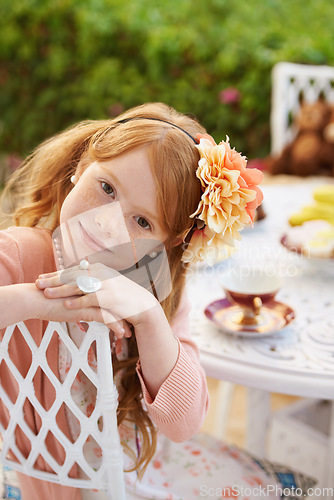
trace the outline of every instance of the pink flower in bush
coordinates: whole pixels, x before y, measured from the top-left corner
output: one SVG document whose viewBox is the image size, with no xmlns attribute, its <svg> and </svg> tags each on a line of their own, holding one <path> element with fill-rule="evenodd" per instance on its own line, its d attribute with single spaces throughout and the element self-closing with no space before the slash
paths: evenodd
<svg viewBox="0 0 334 500">
<path fill-rule="evenodd" d="M 239 102 L 241 98 L 241 95 L 238 89 L 234 87 L 228 87 L 219 92 L 219 93 L 218 97 L 220 102 L 224 104 L 234 104 Z"/>
<path fill-rule="evenodd" d="M 10 172 L 12 172 L 16 170 L 21 164 L 23 160 L 18 154 L 14 153 L 10 154 L 6 157 L 6 163 Z"/>
<path fill-rule="evenodd" d="M 117 102 L 108 107 L 108 112 L 109 116 L 114 117 L 118 116 L 120 114 L 124 111 L 124 107 L 122 103 L 118 102 Z"/>
</svg>

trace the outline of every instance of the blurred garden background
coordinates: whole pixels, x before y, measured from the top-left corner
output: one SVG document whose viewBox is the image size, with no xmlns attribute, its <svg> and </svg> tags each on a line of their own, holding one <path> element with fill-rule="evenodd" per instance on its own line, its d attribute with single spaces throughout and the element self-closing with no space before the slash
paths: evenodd
<svg viewBox="0 0 334 500">
<path fill-rule="evenodd" d="M 204 0 L 0 0 L 0 152 L 2 169 L 13 170 L 21 159 L 44 139 L 78 121 L 85 119 L 98 119 L 116 115 L 129 107 L 149 101 L 161 101 L 173 106 L 179 111 L 195 115 L 217 141 L 229 135 L 232 145 L 250 159 L 264 157 L 270 150 L 269 122 L 272 66 L 279 61 L 334 65 L 333 25 L 334 21 L 334 2 L 330 0 Z"/>
</svg>

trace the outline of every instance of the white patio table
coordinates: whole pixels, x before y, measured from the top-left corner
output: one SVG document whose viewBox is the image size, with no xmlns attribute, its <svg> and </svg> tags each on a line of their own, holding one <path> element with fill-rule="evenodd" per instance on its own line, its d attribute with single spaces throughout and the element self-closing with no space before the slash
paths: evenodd
<svg viewBox="0 0 334 500">
<path fill-rule="evenodd" d="M 247 434 L 246 448 L 260 456 L 265 456 L 265 442 L 270 414 L 270 392 L 332 400 L 330 447 L 327 476 L 327 485 L 334 487 L 334 261 L 319 265 L 287 250 L 280 244 L 280 238 L 287 228 L 289 216 L 304 205 L 312 202 L 312 192 L 316 186 L 333 181 L 326 179 L 312 179 L 298 183 L 263 185 L 264 201 L 263 206 L 267 216 L 250 228 L 245 228 L 240 248 L 233 258 L 210 267 L 194 266 L 188 280 L 188 295 L 192 306 L 191 321 L 193 337 L 200 349 L 201 362 L 209 376 L 248 387 Z M 260 338 L 246 338 L 222 332 L 204 314 L 205 307 L 211 302 L 224 297 L 218 276 L 229 266 L 242 264 L 246 262 L 262 263 L 275 268 L 283 278 L 283 284 L 275 299 L 289 305 L 295 311 L 296 319 L 279 332 Z"/>
</svg>

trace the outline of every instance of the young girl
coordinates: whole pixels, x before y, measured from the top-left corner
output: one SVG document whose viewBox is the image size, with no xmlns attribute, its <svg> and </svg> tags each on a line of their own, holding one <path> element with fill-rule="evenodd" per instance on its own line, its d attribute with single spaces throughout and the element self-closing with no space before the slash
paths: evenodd
<svg viewBox="0 0 334 500">
<path fill-rule="evenodd" d="M 24 321 L 38 345 L 48 321 L 64 322 L 72 339 L 79 346 L 84 334 L 84 322 L 97 321 L 106 323 L 111 329 L 111 341 L 117 339 L 114 367 L 119 393 L 118 421 L 121 439 L 136 427 L 140 449 L 132 467 L 141 475 L 154 455 L 157 430 L 175 442 L 186 441 L 199 430 L 209 405 L 205 375 L 199 363 L 197 349 L 190 337 L 188 323 L 189 307 L 184 292 L 187 263 L 202 260 L 209 250 L 232 244 L 242 226 L 251 221 L 262 197 L 257 185 L 261 179 L 260 171 L 246 169 L 245 159 L 225 142 L 217 147 L 198 122 L 162 104 L 148 104 L 130 110 L 116 119 L 83 122 L 43 143 L 13 176 L 7 185 L 5 196 L 15 201 L 13 215 L 17 226 L 0 232 L 0 328 Z M 80 499 L 80 491 L 41 481 L 19 474 L 24 499 Z M 66 368 L 66 348 L 54 343 L 49 363 L 59 380 L 64 379 Z M 136 274 L 142 263 L 167 256 L 146 288 Z M 12 353 L 15 364 L 24 372 L 29 369 L 27 352 L 18 339 Z M 85 411 L 89 415 L 89 402 L 95 402 L 87 380 L 77 380 L 75 389 L 79 400 L 84 393 L 87 400 Z M 97 279 L 99 289 L 89 295 L 77 279 L 86 272 Z M 0 369 L 1 380 L 12 400 L 17 396 L 17 387 L 1 364 Z M 70 415 L 64 414 L 61 419 L 62 431 L 72 439 L 76 438 L 76 425 Z M 25 419 L 37 434 L 40 424 L 33 406 L 26 402 Z M 35 392 L 46 399 L 50 398 L 50 389 L 42 374 L 35 384 Z M 55 459 L 61 459 L 59 447 L 49 441 L 49 447 Z M 17 435 L 20 450 L 26 450 L 27 444 L 23 435 Z M 1 423 L 6 426 L 9 416 L 1 410 Z M 131 454 L 131 445 L 123 439 L 124 450 Z M 159 287 L 163 268 L 163 286 Z M 41 459 L 39 467 L 45 467 Z"/>
</svg>

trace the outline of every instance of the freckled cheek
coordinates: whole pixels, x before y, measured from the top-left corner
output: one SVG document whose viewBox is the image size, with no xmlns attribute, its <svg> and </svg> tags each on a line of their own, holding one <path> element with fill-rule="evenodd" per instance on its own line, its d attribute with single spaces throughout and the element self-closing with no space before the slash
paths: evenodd
<svg viewBox="0 0 334 500">
<path fill-rule="evenodd" d="M 101 200 L 95 190 L 90 188 L 86 189 L 82 188 L 78 189 L 76 186 L 69 194 L 66 198 L 62 207 L 60 220 L 63 222 L 69 220 L 69 219 L 94 208 L 101 205 Z"/>
<path fill-rule="evenodd" d="M 82 191 L 80 195 L 80 202 L 81 206 L 85 207 L 84 210 L 89 210 L 102 204 L 101 195 L 94 189 L 90 187 L 88 187 Z"/>
</svg>

